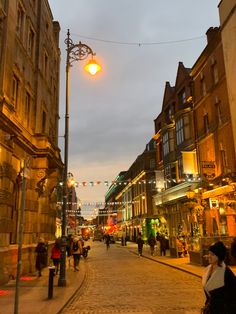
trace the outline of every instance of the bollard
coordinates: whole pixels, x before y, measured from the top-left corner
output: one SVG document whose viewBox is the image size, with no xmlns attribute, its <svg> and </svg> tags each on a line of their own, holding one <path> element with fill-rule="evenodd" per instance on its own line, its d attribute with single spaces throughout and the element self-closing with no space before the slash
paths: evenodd
<svg viewBox="0 0 236 314">
<path fill-rule="evenodd" d="M 49 271 L 49 275 L 48 288 L 48 299 L 52 299 L 53 295 L 53 282 L 55 271 L 55 266 L 50 266 L 52 267 L 48 267 Z"/>
</svg>

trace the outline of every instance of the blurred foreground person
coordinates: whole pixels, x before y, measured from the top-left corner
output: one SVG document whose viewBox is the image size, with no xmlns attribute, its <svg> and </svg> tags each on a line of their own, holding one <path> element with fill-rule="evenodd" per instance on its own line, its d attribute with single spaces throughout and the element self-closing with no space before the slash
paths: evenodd
<svg viewBox="0 0 236 314">
<path fill-rule="evenodd" d="M 42 275 L 42 269 L 46 267 L 47 265 L 47 247 L 43 238 L 40 238 L 37 246 L 36 247 L 35 251 L 37 255 L 36 256 L 36 266 L 35 264 L 37 271 L 38 269 L 38 276 L 41 277 Z"/>
<path fill-rule="evenodd" d="M 236 314 L 236 300 L 235 296 L 236 288 L 236 278 L 234 274 L 230 268 L 224 263 L 226 256 L 227 251 L 225 245 L 220 241 L 219 241 L 209 247 L 209 254 L 205 257 L 208 259 L 209 265 L 207 266 L 203 275 L 202 282 L 206 298 L 205 306 L 201 309 L 203 314 Z"/>
</svg>

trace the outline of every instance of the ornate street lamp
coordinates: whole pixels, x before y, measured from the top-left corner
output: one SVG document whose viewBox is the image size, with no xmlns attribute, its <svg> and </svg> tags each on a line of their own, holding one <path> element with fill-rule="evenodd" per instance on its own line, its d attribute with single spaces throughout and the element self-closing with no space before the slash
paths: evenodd
<svg viewBox="0 0 236 314">
<path fill-rule="evenodd" d="M 65 119 L 64 152 L 64 160 L 63 183 L 63 194 L 62 217 L 62 252 L 60 270 L 60 274 L 58 282 L 58 286 L 66 286 L 66 217 L 68 194 L 67 178 L 68 174 L 68 150 L 69 128 L 69 86 L 70 72 L 70 68 L 73 62 L 83 60 L 90 56 L 91 56 L 91 60 L 89 62 L 85 67 L 85 70 L 89 72 L 92 76 L 102 69 L 101 68 L 94 59 L 95 54 L 90 47 L 80 42 L 75 45 L 70 37 L 70 33 L 68 28 L 67 37 L 65 40 L 67 54 L 66 63 L 66 99 L 65 106 L 66 104 L 65 113 Z"/>
</svg>

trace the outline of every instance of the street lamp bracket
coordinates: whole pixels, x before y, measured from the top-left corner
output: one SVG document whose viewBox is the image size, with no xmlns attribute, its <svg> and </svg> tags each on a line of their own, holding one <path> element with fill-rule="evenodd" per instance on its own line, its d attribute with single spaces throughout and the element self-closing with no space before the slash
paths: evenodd
<svg viewBox="0 0 236 314">
<path fill-rule="evenodd" d="M 67 47 L 67 58 L 68 56 L 67 64 L 71 66 L 74 61 L 85 60 L 90 54 L 92 57 L 96 55 L 93 51 L 88 45 L 81 43 L 81 41 L 80 40 L 78 44 L 74 44 L 71 38 L 70 39 L 70 34 L 69 29 L 67 33 L 67 38 L 65 39 L 65 43 Z"/>
</svg>

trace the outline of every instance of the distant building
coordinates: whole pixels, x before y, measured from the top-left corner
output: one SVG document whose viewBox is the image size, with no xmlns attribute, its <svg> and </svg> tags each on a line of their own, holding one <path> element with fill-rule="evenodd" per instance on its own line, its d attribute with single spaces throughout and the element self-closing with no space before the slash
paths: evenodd
<svg viewBox="0 0 236 314">
<path fill-rule="evenodd" d="M 144 238 L 147 238 L 150 233 L 154 232 L 151 221 L 153 218 L 153 208 L 152 197 L 155 190 L 156 149 L 155 146 L 155 141 L 151 139 L 142 154 L 139 155 L 127 171 L 120 173 L 108 191 L 105 197 L 107 204 L 106 208 L 111 210 L 112 207 L 117 213 L 118 237 L 123 236 L 132 241 L 136 241 L 137 236 L 139 232 L 142 232 Z"/>
<path fill-rule="evenodd" d="M 22 268 L 22 274 L 34 270 L 34 247 L 40 236 L 47 241 L 53 240 L 55 235 L 57 202 L 56 189 L 58 182 L 59 173 L 63 166 L 61 160 L 58 145 L 59 95 L 59 69 L 60 61 L 59 38 L 60 27 L 58 22 L 54 22 L 52 14 L 47 0 L 38 1 L 28 0 L 16 1 L 6 0 L 0 2 L 0 138 L 0 266 L 0 282 L 4 282 L 16 274 L 16 259 L 19 230 L 19 221 L 21 204 L 22 180 L 23 168 L 25 167 L 27 178 L 25 196 Z"/>
</svg>

